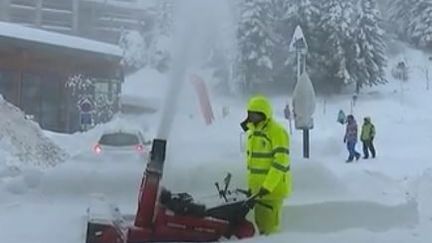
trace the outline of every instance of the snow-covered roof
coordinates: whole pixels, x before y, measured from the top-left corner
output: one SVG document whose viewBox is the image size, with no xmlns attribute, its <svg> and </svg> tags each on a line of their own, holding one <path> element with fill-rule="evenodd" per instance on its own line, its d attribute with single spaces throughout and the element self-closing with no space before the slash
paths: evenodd
<svg viewBox="0 0 432 243">
<path fill-rule="evenodd" d="M 86 2 L 90 2 L 102 4 L 105 4 L 117 7 L 128 8 L 145 8 L 152 7 L 155 5 L 155 1 L 153 0 L 141 0 L 126 2 L 128 1 L 110 0 L 86 0 Z"/>
<path fill-rule="evenodd" d="M 45 44 L 62 47 L 70 48 L 72 49 L 109 55 L 121 57 L 122 56 L 122 52 L 121 48 L 115 45 L 105 43 L 87 39 L 79 37 L 62 34 L 38 29 L 10 23 L 0 22 L 0 37 L 5 37 L 24 40 Z"/>
</svg>

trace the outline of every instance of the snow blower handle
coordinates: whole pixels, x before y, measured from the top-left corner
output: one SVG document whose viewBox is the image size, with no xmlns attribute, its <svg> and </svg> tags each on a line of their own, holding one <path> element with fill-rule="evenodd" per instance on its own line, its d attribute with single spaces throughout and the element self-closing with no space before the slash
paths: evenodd
<svg viewBox="0 0 432 243">
<path fill-rule="evenodd" d="M 259 205 L 264 207 L 272 211 L 273 211 L 273 207 L 270 205 L 257 200 L 256 203 L 256 204 L 260 204 Z"/>
<path fill-rule="evenodd" d="M 226 196 L 226 191 L 220 189 L 219 183 L 217 182 L 215 182 L 215 185 L 216 187 L 220 198 L 224 198 L 225 202 L 228 202 L 228 200 Z"/>
<path fill-rule="evenodd" d="M 250 191 L 251 190 L 237 189 L 236 188 L 236 192 L 244 194 L 246 197 L 250 197 L 252 195 Z"/>
<path fill-rule="evenodd" d="M 227 194 L 229 195 L 232 193 L 227 189 L 229 189 L 229 185 L 231 180 L 232 175 L 229 172 L 226 177 L 224 179 L 224 183 L 225 185 L 223 190 L 221 190 L 221 189 L 218 182 L 215 182 L 215 185 L 216 187 L 220 198 L 224 198 L 225 202 L 228 202 Z"/>
<path fill-rule="evenodd" d="M 232 173 L 227 173 L 227 175 L 224 180 L 225 186 L 224 192 L 226 192 L 224 193 L 228 192 L 228 190 L 232 175 L 230 174 Z"/>
<path fill-rule="evenodd" d="M 242 190 L 238 189 L 237 191 L 243 193 L 248 196 L 248 198 L 245 202 L 248 206 L 248 207 L 252 209 L 256 204 L 257 204 L 266 208 L 270 210 L 273 210 L 273 208 L 271 205 L 264 203 L 263 202 L 259 200 L 259 195 L 257 194 L 251 196 L 251 192 L 250 191 Z"/>
</svg>

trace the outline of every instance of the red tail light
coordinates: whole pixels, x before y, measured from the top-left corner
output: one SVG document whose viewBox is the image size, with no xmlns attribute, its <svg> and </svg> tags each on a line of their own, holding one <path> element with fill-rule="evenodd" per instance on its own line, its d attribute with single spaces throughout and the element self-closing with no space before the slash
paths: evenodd
<svg viewBox="0 0 432 243">
<path fill-rule="evenodd" d="M 144 146 L 140 144 L 136 145 L 136 150 L 139 152 L 143 152 L 144 150 Z"/>
<path fill-rule="evenodd" d="M 100 145 L 98 144 L 96 144 L 93 149 L 96 154 L 100 154 L 102 151 L 102 149 Z"/>
</svg>

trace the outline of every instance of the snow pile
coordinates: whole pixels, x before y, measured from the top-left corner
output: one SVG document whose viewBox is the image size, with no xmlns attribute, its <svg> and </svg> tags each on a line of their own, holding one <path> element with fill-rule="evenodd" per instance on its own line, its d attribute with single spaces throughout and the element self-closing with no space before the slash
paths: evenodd
<svg viewBox="0 0 432 243">
<path fill-rule="evenodd" d="M 26 120 L 24 114 L 17 108 L 0 97 L 0 114 L 2 114 L 2 119 L 0 119 L 0 166 L 11 166 L 24 167 L 28 168 L 33 167 L 41 169 L 52 167 L 64 161 L 67 157 L 67 155 L 64 151 L 45 136 L 37 124 L 29 120 Z"/>
</svg>

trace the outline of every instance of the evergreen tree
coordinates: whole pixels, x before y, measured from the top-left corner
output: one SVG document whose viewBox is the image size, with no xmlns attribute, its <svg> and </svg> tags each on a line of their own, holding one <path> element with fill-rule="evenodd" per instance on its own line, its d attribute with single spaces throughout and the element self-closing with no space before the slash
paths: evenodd
<svg viewBox="0 0 432 243">
<path fill-rule="evenodd" d="M 323 83 L 325 83 L 326 88 L 337 91 L 345 84 L 352 82 L 352 79 L 347 67 L 350 59 L 351 58 L 356 55 L 355 43 L 351 29 L 353 24 L 354 14 L 352 1 L 346 0 L 328 0 L 323 2 L 322 9 L 323 15 L 322 15 L 319 28 L 321 32 L 322 45 L 319 51 L 318 49 L 319 59 L 318 61 L 321 65 L 322 69 L 320 70 Z"/>
<path fill-rule="evenodd" d="M 299 21 L 304 24 L 303 25 L 302 27 L 305 32 L 313 32 L 310 30 L 313 30 L 316 26 L 316 24 L 319 20 L 320 14 L 320 10 L 318 6 L 319 1 L 309 0 L 296 0 L 298 11 L 297 10 Z"/>
<path fill-rule="evenodd" d="M 383 36 L 384 32 L 380 25 L 381 21 L 379 12 L 376 4 L 376 0 L 360 0 L 359 15 L 354 28 L 354 37 L 356 41 L 356 50 L 357 54 L 354 59 L 351 59 L 349 69 L 351 76 L 356 83 L 356 91 L 358 92 L 361 87 L 365 85 L 374 85 L 386 82 L 384 68 L 386 65 L 385 48 L 385 44 Z"/>
<path fill-rule="evenodd" d="M 159 33 L 159 34 L 164 35 L 169 37 L 172 32 L 173 20 L 174 8 L 174 4 L 173 0 L 160 0 L 157 2 L 156 9 L 156 27 Z"/>
<path fill-rule="evenodd" d="M 407 39 L 408 28 L 410 23 L 413 16 L 412 10 L 414 5 L 419 1 L 417 0 L 393 0 L 389 1 L 387 13 L 390 25 L 389 28 L 393 31 L 397 33 L 401 39 Z"/>
<path fill-rule="evenodd" d="M 273 19 L 273 25 L 276 29 L 275 31 L 280 34 L 282 41 L 278 43 L 275 47 L 273 58 L 275 63 L 274 71 L 276 76 L 274 80 L 279 81 L 276 85 L 289 85 L 291 89 L 294 88 L 296 80 L 296 57 L 295 53 L 290 53 L 288 48 L 294 31 L 297 26 L 301 27 L 306 38 L 309 48 L 307 60 L 307 67 L 310 67 L 309 71 L 312 77 L 317 65 L 315 61 L 316 57 L 316 50 L 321 47 L 320 36 L 316 34 L 320 16 L 320 10 L 318 7 L 319 3 L 315 0 L 293 0 L 289 1 L 279 0 L 272 0 L 273 5 L 272 14 L 281 17 Z"/>
<path fill-rule="evenodd" d="M 165 72 L 169 70 L 170 63 L 171 59 L 169 51 L 169 41 L 173 31 L 173 26 L 174 4 L 173 0 L 158 0 L 155 7 L 154 20 L 154 29 L 148 37 L 146 47 L 148 51 L 148 63 L 151 67 L 156 69 L 160 72 Z"/>
<path fill-rule="evenodd" d="M 292 61 L 295 61 L 295 55 L 290 55 L 288 48 L 293 31 L 295 27 L 294 14 L 297 11 L 296 6 L 293 1 L 281 0 L 271 0 L 270 5 L 271 17 L 269 22 L 275 37 L 271 58 L 273 62 L 273 78 L 275 82 L 274 85 L 280 88 L 288 88 L 295 80 L 295 62 L 292 66 Z"/>
<path fill-rule="evenodd" d="M 274 42 L 268 29 L 269 12 L 270 6 L 269 1 L 265 0 L 244 0 L 241 12 L 240 21 L 237 34 L 239 47 L 238 73 L 243 81 L 246 89 L 253 89 L 254 85 L 267 82 L 272 81 L 272 77 L 273 63 L 271 59 Z"/>
<path fill-rule="evenodd" d="M 133 72 L 144 67 L 149 67 L 154 68 L 161 72 L 165 72 L 169 69 L 170 59 L 169 51 L 168 51 L 170 36 L 172 33 L 172 27 L 174 4 L 171 0 L 159 0 L 155 7 L 148 7 L 146 15 L 141 18 L 139 28 L 136 30 L 123 30 L 119 39 L 118 45 L 123 49 L 123 63 L 127 72 Z"/>
<path fill-rule="evenodd" d="M 141 34 L 137 31 L 123 31 L 120 37 L 119 44 L 123 51 L 123 58 L 122 62 L 127 72 L 137 70 L 147 65 L 148 64 L 147 55 L 148 49 L 146 48 L 146 44 L 144 39 Z"/>
<path fill-rule="evenodd" d="M 415 4 L 412 8 L 412 17 L 408 27 L 408 33 L 410 38 L 412 42 L 418 46 L 423 47 L 432 47 L 432 0 L 417 0 Z"/>
<path fill-rule="evenodd" d="M 386 82 L 384 70 L 386 65 L 385 48 L 381 17 L 376 5 L 376 0 L 250 0 L 243 0 L 238 35 L 240 57 L 238 62 L 243 79 L 252 83 L 263 81 L 274 80 L 278 88 L 283 84 L 288 84 L 294 87 L 296 74 L 296 62 L 295 53 L 290 53 L 288 47 L 296 26 L 300 25 L 305 35 L 308 46 L 307 61 L 307 68 L 316 89 L 326 92 L 337 92 L 345 85 L 351 83 L 357 84 L 357 92 L 363 85 L 374 85 Z M 265 62 L 272 65 L 260 65 L 258 60 L 263 57 L 269 61 Z"/>
</svg>

